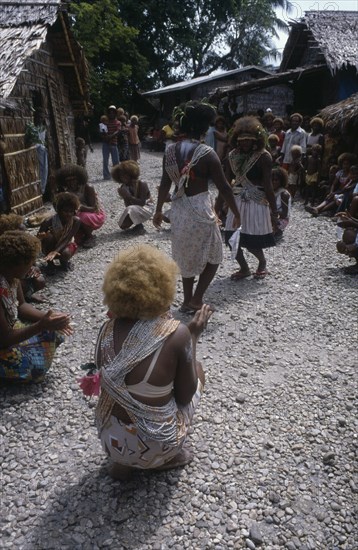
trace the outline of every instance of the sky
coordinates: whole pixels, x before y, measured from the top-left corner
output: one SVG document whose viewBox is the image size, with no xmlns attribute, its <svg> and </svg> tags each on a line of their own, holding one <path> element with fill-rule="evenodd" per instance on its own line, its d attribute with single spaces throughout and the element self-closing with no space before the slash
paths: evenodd
<svg viewBox="0 0 358 550">
<path fill-rule="evenodd" d="M 321 10 L 322 11 L 358 11 L 358 0 L 322 0 L 318 1 L 314 0 L 290 0 L 293 7 L 292 11 L 289 14 L 285 12 L 280 7 L 277 11 L 278 17 L 287 22 L 291 19 L 299 19 L 303 16 L 305 11 Z M 288 33 L 279 33 L 279 39 L 274 41 L 274 43 L 278 50 L 282 53 L 284 47 L 288 36 Z"/>
</svg>

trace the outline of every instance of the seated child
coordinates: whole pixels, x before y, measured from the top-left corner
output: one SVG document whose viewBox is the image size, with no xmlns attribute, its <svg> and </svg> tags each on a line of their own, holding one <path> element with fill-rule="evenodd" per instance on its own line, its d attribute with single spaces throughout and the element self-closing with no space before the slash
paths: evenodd
<svg viewBox="0 0 358 550">
<path fill-rule="evenodd" d="M 143 221 L 144 222 L 152 218 L 154 206 L 147 183 L 139 179 L 140 171 L 138 164 L 132 160 L 122 162 L 114 167 L 111 173 L 114 180 L 120 184 L 118 191 L 119 196 L 123 199 L 126 208 L 121 215 L 118 223 L 121 229 L 127 229 L 134 225 L 134 230 L 144 231 Z"/>
<path fill-rule="evenodd" d="M 25 299 L 29 302 L 31 301 L 43 303 L 44 299 L 36 293 L 45 287 L 45 280 L 40 270 L 37 266 L 33 265 L 25 276 L 21 281 L 22 288 Z M 26 231 L 22 216 L 12 213 L 8 214 L 0 214 L 0 236 L 6 232 L 15 230 Z"/>
<path fill-rule="evenodd" d="M 320 144 L 317 143 L 312 145 L 307 155 L 306 162 L 306 167 L 305 186 L 303 191 L 303 195 L 305 200 L 304 205 L 309 203 L 314 204 L 316 198 L 318 187 L 318 183 L 320 178 L 321 162 L 321 156 L 322 148 Z"/>
<path fill-rule="evenodd" d="M 62 313 L 56 313 L 50 310 L 46 312 L 39 310 L 25 302 L 20 282 L 30 270 L 35 261 L 40 250 L 40 243 L 38 239 L 23 231 L 6 231 L 0 238 L 0 342 L 0 379 L 12 381 L 31 382 L 38 382 L 42 381 L 51 364 L 57 346 L 63 342 L 62 334 L 71 335 L 73 331 L 70 326 L 70 315 Z"/>
<path fill-rule="evenodd" d="M 52 217 L 41 224 L 37 236 L 41 241 L 42 252 L 46 255 L 44 259 L 47 263 L 47 271 L 49 275 L 54 274 L 55 270 L 54 260 L 58 259 L 62 268 L 66 271 L 73 269 L 70 260 L 77 250 L 77 245 L 74 241 L 74 236 L 79 230 L 81 223 L 76 213 L 80 205 L 77 195 L 65 192 L 57 194 L 55 208 L 57 213 Z"/>
<path fill-rule="evenodd" d="M 288 190 L 293 200 L 295 196 L 298 189 L 302 190 L 304 184 L 305 176 L 305 171 L 302 162 L 302 150 L 301 146 L 297 145 L 293 145 L 291 149 L 291 155 L 292 159 L 289 165 L 288 172 Z"/>
<path fill-rule="evenodd" d="M 326 212 L 334 216 L 341 204 L 340 200 L 345 191 L 349 191 L 354 190 L 349 188 L 351 175 L 350 173 L 351 163 L 348 158 L 352 159 L 354 157 L 348 153 L 340 156 L 339 159 L 339 164 L 343 168 L 337 172 L 330 191 L 322 203 L 317 206 L 318 207 L 305 206 L 305 209 L 315 217 Z"/>
<path fill-rule="evenodd" d="M 352 165 L 350 169 L 349 177 L 347 182 L 343 188 L 341 193 L 335 194 L 335 201 L 338 206 L 337 213 L 338 217 L 340 213 L 349 209 L 353 199 L 356 194 L 355 190 L 358 183 L 358 165 Z"/>
<path fill-rule="evenodd" d="M 350 218 L 348 222 L 349 227 L 346 227 L 343 232 L 342 239 L 337 242 L 337 251 L 342 254 L 344 254 L 351 258 L 355 258 L 355 264 L 344 269 L 345 273 L 353 275 L 358 275 L 358 219 Z"/>
<path fill-rule="evenodd" d="M 336 177 L 336 174 L 338 170 L 338 165 L 336 164 L 332 164 L 329 169 L 328 176 L 328 178 L 326 179 L 321 180 L 318 185 L 317 195 L 319 200 L 322 202 L 330 192 L 331 190 Z"/>
<path fill-rule="evenodd" d="M 97 195 L 93 187 L 88 184 L 88 175 L 85 169 L 79 166 L 69 164 L 58 170 L 55 175 L 57 187 L 62 191 L 66 191 L 77 196 L 80 205 L 77 211 L 77 216 L 80 221 L 80 227 L 78 231 L 75 235 L 75 243 L 86 248 L 92 248 L 95 244 L 95 237 L 92 232 L 101 228 L 105 221 L 106 217 L 104 210 L 98 199 Z"/>
<path fill-rule="evenodd" d="M 276 199 L 277 210 L 279 217 L 276 230 L 274 230 L 274 237 L 276 241 L 280 240 L 283 236 L 283 232 L 286 228 L 289 222 L 289 219 L 291 207 L 291 195 L 286 189 L 288 182 L 288 175 L 286 170 L 280 167 L 272 169 L 271 179 L 274 192 Z"/>
</svg>

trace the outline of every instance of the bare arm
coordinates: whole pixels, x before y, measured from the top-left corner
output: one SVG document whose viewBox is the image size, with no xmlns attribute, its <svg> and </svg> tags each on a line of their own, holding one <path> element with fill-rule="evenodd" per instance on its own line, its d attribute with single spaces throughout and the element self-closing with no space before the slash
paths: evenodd
<svg viewBox="0 0 358 550">
<path fill-rule="evenodd" d="M 266 196 L 270 206 L 271 211 L 273 216 L 277 217 L 278 214 L 277 211 L 276 201 L 273 189 L 271 180 L 272 162 L 271 156 L 267 153 L 262 155 L 260 159 L 262 170 L 262 185 L 264 188 Z"/>
<path fill-rule="evenodd" d="M 218 157 L 216 153 L 212 152 L 207 155 L 209 163 L 210 177 L 214 183 L 222 197 L 232 211 L 236 219 L 240 221 L 240 214 L 238 210 L 231 186 L 228 183 L 225 177 L 222 166 Z"/>
<path fill-rule="evenodd" d="M 281 219 L 286 219 L 288 216 L 288 207 L 290 195 L 289 194 L 287 191 L 283 191 L 281 194 L 281 211 L 279 215 Z"/>
<path fill-rule="evenodd" d="M 85 198 L 86 204 L 81 204 L 79 210 L 79 211 L 84 212 L 97 212 L 97 198 L 96 193 L 93 187 L 89 185 L 86 185 L 85 190 Z"/>
<path fill-rule="evenodd" d="M 10 347 L 20 343 L 40 333 L 45 330 L 58 330 L 62 331 L 66 334 L 72 334 L 72 330 L 69 326 L 70 317 L 66 314 L 58 313 L 54 313 L 51 311 L 45 312 L 38 310 L 29 304 L 25 302 L 20 283 L 17 290 L 17 297 L 19 302 L 18 311 L 18 316 L 20 320 L 27 321 L 33 321 L 33 323 L 26 327 L 15 329 L 8 324 L 3 307 L 0 307 L 0 348 Z"/>
<path fill-rule="evenodd" d="M 163 165 L 161 181 L 159 188 L 158 195 L 157 204 L 155 212 L 153 219 L 153 223 L 155 227 L 159 228 L 161 225 L 163 217 L 162 214 L 162 209 L 163 205 L 166 200 L 172 184 L 171 180 L 165 169 L 165 154 L 163 160 Z"/>
<path fill-rule="evenodd" d="M 174 382 L 174 392 L 177 403 L 184 405 L 188 404 L 191 400 L 197 388 L 198 376 L 198 370 L 202 367 L 196 360 L 196 347 L 198 338 L 206 327 L 208 321 L 212 314 L 212 311 L 208 305 L 203 305 L 200 311 L 197 312 L 188 326 L 182 325 L 178 329 L 180 340 L 178 340 L 179 359 Z"/>
</svg>

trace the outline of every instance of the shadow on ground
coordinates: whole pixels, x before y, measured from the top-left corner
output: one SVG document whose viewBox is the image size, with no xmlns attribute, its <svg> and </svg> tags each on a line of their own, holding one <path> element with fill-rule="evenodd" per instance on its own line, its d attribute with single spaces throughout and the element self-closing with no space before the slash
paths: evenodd
<svg viewBox="0 0 358 550">
<path fill-rule="evenodd" d="M 144 541 L 148 541 L 148 530 L 154 538 L 167 516 L 168 504 L 175 496 L 182 471 L 137 473 L 127 482 L 113 481 L 106 472 L 106 462 L 99 469 L 85 475 L 74 485 L 65 487 L 63 492 L 59 486 L 55 487 L 55 496 L 50 505 L 39 519 L 39 523 L 28 533 L 28 549 L 65 550 L 100 548 L 108 547 L 112 548 L 135 549 L 140 547 Z M 51 532 L 51 541 L 47 536 Z"/>
</svg>

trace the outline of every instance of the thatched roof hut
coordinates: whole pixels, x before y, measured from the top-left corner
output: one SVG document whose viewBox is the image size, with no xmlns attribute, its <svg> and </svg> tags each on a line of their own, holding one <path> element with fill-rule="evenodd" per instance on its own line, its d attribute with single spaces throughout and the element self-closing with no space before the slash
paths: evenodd
<svg viewBox="0 0 358 550">
<path fill-rule="evenodd" d="M 308 67 L 319 66 L 324 68 L 301 79 L 294 85 L 296 110 L 311 114 L 330 104 L 343 100 L 358 91 L 358 49 L 357 45 L 358 27 L 358 12 L 340 11 L 326 11 L 307 11 L 302 19 L 290 22 L 291 30 L 284 50 L 280 68 L 280 72 L 285 72 L 299 68 L 304 69 Z"/>
<path fill-rule="evenodd" d="M 344 133 L 348 131 L 354 131 L 357 138 L 358 134 L 358 92 L 347 99 L 327 107 L 321 110 L 320 115 L 327 125 L 328 122 L 331 128 L 341 133 Z"/>
<path fill-rule="evenodd" d="M 342 69 L 353 68 L 358 72 L 358 50 L 357 46 L 358 28 L 358 12 L 348 11 L 327 11 L 307 11 L 302 19 L 290 22 L 291 31 L 284 50 L 280 70 L 285 71 L 295 68 L 324 62 L 333 74 Z"/>
<path fill-rule="evenodd" d="M 73 36 L 64 3 L 60 0 L 24 0 L 20 1 L 0 0 L 0 42 L 1 46 L 0 67 L 0 135 L 4 143 L 0 151 L 1 168 L 0 173 L 0 210 L 11 210 L 21 214 L 26 214 L 42 206 L 42 193 L 40 187 L 39 162 L 35 143 L 28 143 L 25 138 L 26 128 L 33 124 L 39 124 L 46 131 L 49 169 L 48 183 L 51 188 L 55 169 L 66 163 L 75 161 L 74 132 L 74 118 L 88 113 L 88 69 L 82 49 Z"/>
</svg>

